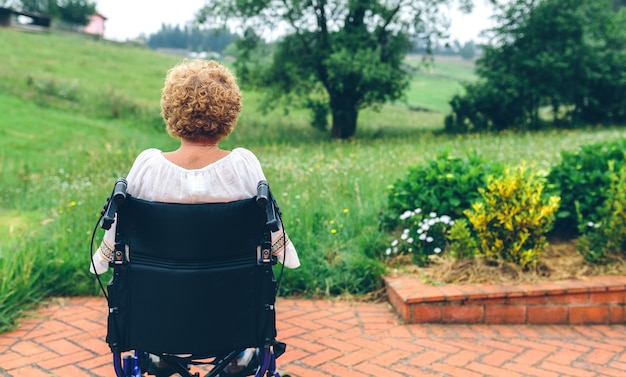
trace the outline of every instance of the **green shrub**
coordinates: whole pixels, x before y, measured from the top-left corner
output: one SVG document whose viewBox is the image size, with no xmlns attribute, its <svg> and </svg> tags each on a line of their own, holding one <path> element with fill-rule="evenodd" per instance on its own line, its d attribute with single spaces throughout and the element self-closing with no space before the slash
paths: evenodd
<svg viewBox="0 0 626 377">
<path fill-rule="evenodd" d="M 428 264 L 430 255 L 439 254 L 443 252 L 447 249 L 446 236 L 447 231 L 455 222 L 447 215 L 439 216 L 434 212 L 430 212 L 428 216 L 424 216 L 420 208 L 413 211 L 406 211 L 399 217 L 404 227 L 399 238 L 393 240 L 389 248 L 386 249 L 386 255 L 390 255 L 403 254 L 410 255 L 414 262 L 421 266 Z"/>
<path fill-rule="evenodd" d="M 455 95 L 449 102 L 452 112 L 446 116 L 444 121 L 445 131 L 449 133 L 464 133 L 505 130 L 515 124 L 523 123 L 524 119 L 523 97 L 519 96 L 516 89 L 511 84 L 513 79 L 509 78 L 495 84 L 490 84 L 483 81 L 465 84 L 465 95 Z"/>
<path fill-rule="evenodd" d="M 548 198 L 542 197 L 545 182 L 524 164 L 512 170 L 508 168 L 503 178 L 491 179 L 486 189 L 480 189 L 482 200 L 473 204 L 471 210 L 464 211 L 475 230 L 479 243 L 478 252 L 490 260 L 497 261 L 502 260 L 515 263 L 524 268 L 532 267 L 537 262 L 538 256 L 547 244 L 546 235 L 554 221 L 554 214 L 559 204 L 559 199 L 556 195 Z"/>
<path fill-rule="evenodd" d="M 574 152 L 561 151 L 562 161 L 552 169 L 547 178 L 552 193 L 561 197 L 560 207 L 556 214 L 556 218 L 553 231 L 568 238 L 574 238 L 588 222 L 596 223 L 600 221 L 601 215 L 599 211 L 607 198 L 608 189 L 610 185 L 610 177 L 609 164 L 614 163 L 617 170 L 624 165 L 626 149 L 626 137 L 609 143 L 600 143 L 583 146 Z"/>
<path fill-rule="evenodd" d="M 609 162 L 610 186 L 607 195 L 607 199 L 602 207 L 600 211 L 601 217 L 598 223 L 590 222 L 587 223 L 587 230 L 580 239 L 578 245 L 578 249 L 584 256 L 585 260 L 596 264 L 609 262 L 615 253 L 626 253 L 626 165 L 623 165 L 617 174 L 614 170 L 614 163 Z"/>
<path fill-rule="evenodd" d="M 383 222 L 387 229 L 394 228 L 398 223 L 398 215 L 418 208 L 425 213 L 435 212 L 448 215 L 457 218 L 462 216 L 464 210 L 469 209 L 472 202 L 479 198 L 478 188 L 484 187 L 488 176 L 502 174 L 502 165 L 492 162 L 488 162 L 474 152 L 467 154 L 466 159 L 450 157 L 446 152 L 425 164 L 410 168 L 406 177 L 398 180 L 389 188 L 388 201 L 388 213 L 384 214 Z"/>
<path fill-rule="evenodd" d="M 449 247 L 449 252 L 451 256 L 457 259 L 473 259 L 475 255 L 477 247 L 477 244 L 475 239 L 471 232 L 470 225 L 467 219 L 462 218 L 455 221 L 448 231 L 447 236 Z"/>
</svg>

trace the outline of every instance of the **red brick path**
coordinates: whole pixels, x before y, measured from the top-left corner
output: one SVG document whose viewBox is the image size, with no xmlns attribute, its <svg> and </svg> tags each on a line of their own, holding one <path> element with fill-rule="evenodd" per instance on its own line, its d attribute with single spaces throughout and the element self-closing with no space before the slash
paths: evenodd
<svg viewBox="0 0 626 377">
<path fill-rule="evenodd" d="M 626 376 L 626 325 L 571 326 L 567 325 L 514 325 L 404 324 L 386 303 L 357 303 L 280 299 L 277 304 L 279 339 L 288 344 L 287 353 L 277 361 L 281 369 L 289 372 L 295 377 L 314 377 L 331 376 L 346 377 L 489 376 L 507 377 L 524 376 Z M 37 377 L 42 376 L 83 377 L 114 376 L 108 348 L 104 340 L 107 307 L 103 298 L 56 299 L 22 321 L 16 330 L 0 335 L 0 377 Z"/>
</svg>

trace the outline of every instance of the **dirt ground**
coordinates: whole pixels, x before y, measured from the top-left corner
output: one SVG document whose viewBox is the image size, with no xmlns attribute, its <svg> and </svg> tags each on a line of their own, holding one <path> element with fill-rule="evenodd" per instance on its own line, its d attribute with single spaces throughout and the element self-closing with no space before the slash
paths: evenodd
<svg viewBox="0 0 626 377">
<path fill-rule="evenodd" d="M 594 265 L 586 262 L 576 248 L 576 242 L 557 242 L 551 242 L 541 255 L 538 264 L 533 270 L 523 271 L 516 265 L 508 263 L 490 264 L 479 258 L 472 260 L 463 260 L 459 261 L 444 257 L 434 258 L 429 266 L 421 267 L 414 265 L 407 256 L 399 256 L 390 260 L 389 266 L 398 274 L 414 274 L 420 277 L 423 282 L 432 284 L 455 283 L 461 284 L 484 283 L 511 283 L 549 281 L 571 279 L 581 279 L 592 276 L 617 275 L 626 275 L 626 259 L 622 256 L 618 257 L 611 263 L 604 266 Z"/>
</svg>

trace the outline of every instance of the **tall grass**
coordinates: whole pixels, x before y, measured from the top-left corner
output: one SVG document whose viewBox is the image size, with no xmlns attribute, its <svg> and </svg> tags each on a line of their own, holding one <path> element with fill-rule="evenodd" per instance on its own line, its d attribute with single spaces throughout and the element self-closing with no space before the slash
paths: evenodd
<svg viewBox="0 0 626 377">
<path fill-rule="evenodd" d="M 159 92 L 166 70 L 180 60 L 141 48 L 54 34 L 27 34 L 0 29 L 0 159 L 0 330 L 11 327 L 18 313 L 46 296 L 97 294 L 96 284 L 88 271 L 90 234 L 115 178 L 125 175 L 135 156 L 146 147 L 174 150 L 178 144 L 163 132 L 158 109 Z M 359 113 L 359 129 L 354 140 L 338 141 L 308 125 L 308 114 L 295 110 L 287 114 L 279 110 L 264 114 L 258 107 L 260 93 L 244 92 L 244 111 L 235 132 L 223 143 L 222 148 L 247 147 L 258 156 L 280 204 L 286 228 L 300 254 L 303 267 L 285 272 L 281 294 L 324 295 L 363 294 L 379 288 L 384 265 L 380 256 L 389 239 L 378 228 L 379 211 L 385 208 L 387 186 L 404 175 L 408 167 L 426 161 L 446 149 L 453 157 L 474 150 L 487 158 L 514 165 L 523 159 L 546 170 L 558 162 L 560 150 L 611 139 L 626 134 L 620 127 L 572 131 L 449 136 L 434 132 L 442 129 L 444 111 L 415 112 L 408 106 L 445 109 L 445 100 L 428 95 L 408 95 L 407 102 L 386 105 L 378 112 L 367 110 Z M 429 94 L 441 82 L 431 81 L 423 90 Z M 445 82 L 451 89 L 459 81 L 449 80 Z"/>
</svg>

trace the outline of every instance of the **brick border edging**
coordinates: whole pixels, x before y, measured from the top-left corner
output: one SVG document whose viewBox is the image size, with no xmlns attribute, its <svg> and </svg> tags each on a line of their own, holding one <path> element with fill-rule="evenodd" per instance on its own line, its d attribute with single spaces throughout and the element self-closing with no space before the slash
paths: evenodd
<svg viewBox="0 0 626 377">
<path fill-rule="evenodd" d="M 570 280 L 512 285 L 479 284 L 434 286 L 422 283 L 415 276 L 387 276 L 384 280 L 389 302 L 406 323 L 509 324 L 626 324 L 626 276 L 611 276 L 593 277 L 583 280 Z"/>
</svg>

